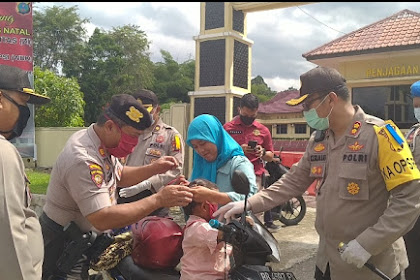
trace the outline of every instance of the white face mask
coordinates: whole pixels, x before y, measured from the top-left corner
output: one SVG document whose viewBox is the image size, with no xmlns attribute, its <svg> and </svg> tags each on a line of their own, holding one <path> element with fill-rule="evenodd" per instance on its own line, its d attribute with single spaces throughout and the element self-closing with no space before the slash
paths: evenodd
<svg viewBox="0 0 420 280">
<path fill-rule="evenodd" d="M 414 114 L 416 119 L 420 122 L 420 107 L 416 107 L 418 108 L 414 108 Z"/>
</svg>

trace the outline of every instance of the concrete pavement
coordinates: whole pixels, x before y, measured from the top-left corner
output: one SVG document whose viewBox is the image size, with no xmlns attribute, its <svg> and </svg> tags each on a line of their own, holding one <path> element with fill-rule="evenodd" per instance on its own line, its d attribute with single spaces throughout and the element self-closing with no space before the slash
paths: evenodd
<svg viewBox="0 0 420 280">
<path fill-rule="evenodd" d="M 269 264 L 274 270 L 292 272 L 297 280 L 313 280 L 314 278 L 315 267 L 316 261 L 315 261 L 319 238 L 314 226 L 315 222 L 316 206 L 315 196 L 304 196 L 307 206 L 307 211 L 305 216 L 299 224 L 295 226 L 284 226 L 279 220 L 274 223 L 282 227 L 277 232 L 273 233 L 279 244 L 281 255 L 280 263 L 271 263 Z M 405 280 L 404 272 L 402 274 L 401 280 Z"/>
<path fill-rule="evenodd" d="M 319 238 L 314 226 L 316 210 L 315 205 L 315 197 L 311 196 L 304 196 L 305 200 L 307 203 L 307 211 L 304 218 L 298 225 L 292 226 L 284 226 L 279 220 L 274 223 L 282 227 L 277 232 L 273 233 L 274 237 L 278 240 L 281 255 L 280 259 L 280 263 L 270 263 L 269 265 L 275 270 L 292 272 L 298 280 L 312 280 L 315 269 L 315 258 L 319 240 Z"/>
</svg>

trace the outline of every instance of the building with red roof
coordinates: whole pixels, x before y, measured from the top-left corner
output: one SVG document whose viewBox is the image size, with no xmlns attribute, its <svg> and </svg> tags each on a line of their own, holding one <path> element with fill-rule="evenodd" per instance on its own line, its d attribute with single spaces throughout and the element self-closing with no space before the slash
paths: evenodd
<svg viewBox="0 0 420 280">
<path fill-rule="evenodd" d="M 403 132 L 418 121 L 414 118 L 412 101 L 410 97 L 410 85 L 420 79 L 420 14 L 406 9 L 384 19 L 352 32 L 323 45 L 302 55 L 307 60 L 317 65 L 336 68 L 345 78 L 351 93 L 352 103 L 360 105 L 365 112 L 384 119 L 391 119 L 400 127 Z M 301 151 L 312 131 L 306 123 L 303 117 L 301 105 L 294 107 L 285 105 L 286 100 L 299 96 L 299 90 L 287 90 L 278 93 L 275 97 L 268 101 L 260 104 L 258 116 L 258 120 L 271 129 L 275 149 L 293 150 L 295 146 L 297 151 Z"/>
<path fill-rule="evenodd" d="M 384 19 L 345 35 L 304 54 L 303 57 L 314 64 L 336 68 L 346 79 L 351 92 L 353 104 L 359 104 L 365 112 L 384 119 L 392 119 L 403 131 L 409 128 L 418 121 L 414 118 L 412 101 L 410 97 L 410 85 L 420 79 L 420 13 L 405 9 Z"/>
</svg>

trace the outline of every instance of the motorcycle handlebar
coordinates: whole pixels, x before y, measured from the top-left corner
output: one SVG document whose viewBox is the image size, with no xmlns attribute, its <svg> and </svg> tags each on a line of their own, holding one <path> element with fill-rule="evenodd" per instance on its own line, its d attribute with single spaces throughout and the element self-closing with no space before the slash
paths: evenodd
<svg viewBox="0 0 420 280">
<path fill-rule="evenodd" d="M 228 226 L 221 222 L 215 219 L 211 219 L 209 222 L 210 226 L 213 228 L 220 230 L 225 233 L 229 235 L 235 233 L 236 231 L 237 230 L 233 227 Z"/>
</svg>

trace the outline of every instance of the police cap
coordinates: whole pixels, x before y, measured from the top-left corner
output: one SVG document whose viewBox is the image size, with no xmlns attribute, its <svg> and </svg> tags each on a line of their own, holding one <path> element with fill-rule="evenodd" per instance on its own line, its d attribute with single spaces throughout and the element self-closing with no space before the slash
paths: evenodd
<svg viewBox="0 0 420 280">
<path fill-rule="evenodd" d="M 411 92 L 411 96 L 414 97 L 420 97 L 420 80 L 412 84 L 410 88 Z"/>
<path fill-rule="evenodd" d="M 286 102 L 287 105 L 294 106 L 299 104 L 303 102 L 310 94 L 317 93 L 325 93 L 330 92 L 336 90 L 341 87 L 346 87 L 346 80 L 336 69 L 327 67 L 319 66 L 305 73 L 300 76 L 301 85 L 300 92 L 300 97 L 296 99 L 292 99 Z"/>
<path fill-rule="evenodd" d="M 128 94 L 119 94 L 112 97 L 110 105 L 105 109 L 105 114 L 111 114 L 116 117 L 122 121 L 127 125 L 132 127 L 138 130 L 144 130 L 151 126 L 152 122 L 151 117 L 148 111 L 132 96 Z"/>
<path fill-rule="evenodd" d="M 35 93 L 31 86 L 27 72 L 20 68 L 7 65 L 0 65 L 0 89 L 18 91 L 29 95 L 29 99 L 26 103 L 39 104 L 46 104 L 51 100 L 48 97 Z"/>
<path fill-rule="evenodd" d="M 144 89 L 140 89 L 132 94 L 136 100 L 137 99 L 150 113 L 158 104 L 158 98 L 154 92 L 150 90 Z"/>
</svg>

